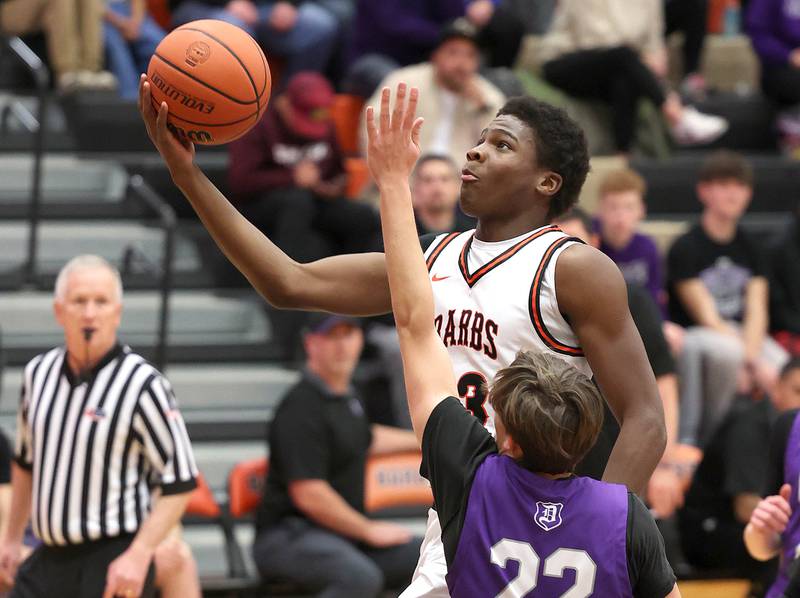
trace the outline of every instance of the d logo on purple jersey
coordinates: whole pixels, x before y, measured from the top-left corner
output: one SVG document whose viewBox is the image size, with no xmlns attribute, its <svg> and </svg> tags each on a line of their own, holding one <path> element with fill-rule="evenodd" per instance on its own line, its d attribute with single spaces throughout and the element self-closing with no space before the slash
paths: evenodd
<svg viewBox="0 0 800 598">
<path fill-rule="evenodd" d="M 536 501 L 537 510 L 534 519 L 536 524 L 544 530 L 549 531 L 556 528 L 561 525 L 562 521 L 561 512 L 563 507 L 562 503 L 555 503 Z"/>
</svg>

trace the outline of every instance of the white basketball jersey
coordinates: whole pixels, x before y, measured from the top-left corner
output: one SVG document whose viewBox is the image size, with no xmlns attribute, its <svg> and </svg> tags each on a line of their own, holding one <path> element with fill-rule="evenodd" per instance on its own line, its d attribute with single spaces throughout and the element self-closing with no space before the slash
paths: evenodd
<svg viewBox="0 0 800 598">
<path fill-rule="evenodd" d="M 556 354 L 591 378 L 592 373 L 572 329 L 559 310 L 556 296 L 555 271 L 559 255 L 568 247 L 581 241 L 569 237 L 556 226 L 549 225 L 509 240 L 489 243 L 474 238 L 474 231 L 438 235 L 425 254 L 434 294 L 436 328 L 448 350 L 458 385 L 458 391 L 467 408 L 494 434 L 494 413 L 483 392 L 485 383 L 492 380 L 497 370 L 510 364 L 519 350 L 549 351 Z"/>
</svg>

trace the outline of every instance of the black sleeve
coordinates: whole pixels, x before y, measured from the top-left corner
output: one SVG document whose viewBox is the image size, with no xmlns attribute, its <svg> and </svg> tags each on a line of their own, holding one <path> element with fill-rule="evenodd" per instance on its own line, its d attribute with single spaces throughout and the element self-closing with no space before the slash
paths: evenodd
<svg viewBox="0 0 800 598">
<path fill-rule="evenodd" d="M 786 449 L 791 431 L 798 413 L 800 410 L 792 410 L 781 415 L 773 427 L 771 437 L 768 461 L 765 474 L 765 484 L 762 491 L 762 496 L 777 495 L 784 481 L 784 466 Z"/>
<path fill-rule="evenodd" d="M 667 258 L 668 282 L 671 284 L 696 277 L 700 274 L 694 258 L 697 250 L 691 237 L 687 234 L 677 239 L 670 249 Z"/>
<path fill-rule="evenodd" d="M 430 481 L 437 512 L 442 529 L 442 536 L 448 563 L 452 563 L 464 518 L 469 490 L 476 470 L 486 457 L 497 452 L 495 440 L 476 418 L 465 409 L 460 401 L 453 397 L 448 397 L 439 403 L 430 415 L 423 434 L 421 475 Z"/>
<path fill-rule="evenodd" d="M 735 415 L 725 439 L 724 482 L 722 490 L 724 494 L 732 498 L 742 494 L 754 494 L 759 495 L 765 483 L 765 465 L 768 461 L 769 445 L 766 437 L 768 432 L 763 425 L 758 425 L 762 418 L 758 411 L 764 405 L 755 405 Z"/>
<path fill-rule="evenodd" d="M 639 286 L 628 284 L 628 292 L 629 308 L 635 325 L 642 339 L 652 369 L 656 377 L 675 373 L 675 363 L 664 335 L 662 327 L 663 322 L 658 307 L 647 290 Z"/>
<path fill-rule="evenodd" d="M 12 457 L 12 450 L 8 439 L 4 433 L 0 431 L 0 485 L 5 484 L 9 484 L 11 481 L 11 475 L 10 468 Z"/>
<path fill-rule="evenodd" d="M 629 577 L 635 598 L 663 598 L 671 592 L 676 582 L 676 578 L 666 557 L 663 539 L 652 516 L 638 497 L 629 492 L 627 534 L 627 558 Z"/>
<path fill-rule="evenodd" d="M 309 392 L 306 384 L 302 384 L 290 393 L 279 407 L 275 417 L 270 426 L 270 460 L 277 460 L 287 482 L 311 479 L 328 479 L 329 467 L 331 458 L 325 421 L 317 411 L 309 408 L 309 403 L 301 393 Z"/>
</svg>

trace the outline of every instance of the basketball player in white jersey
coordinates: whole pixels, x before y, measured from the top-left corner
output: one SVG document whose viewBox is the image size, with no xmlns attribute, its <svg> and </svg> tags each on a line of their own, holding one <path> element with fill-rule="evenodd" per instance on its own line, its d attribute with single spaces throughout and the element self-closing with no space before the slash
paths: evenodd
<svg viewBox="0 0 800 598">
<path fill-rule="evenodd" d="M 510 361 L 517 350 L 536 348 L 556 353 L 586 373 L 593 374 L 614 416 L 605 415 L 610 428 L 579 473 L 627 485 L 634 491 L 642 490 L 661 456 L 666 442 L 662 408 L 645 352 L 628 310 L 625 284 L 616 265 L 598 251 L 569 238 L 548 223 L 575 203 L 588 171 L 588 157 L 583 133 L 561 110 L 529 98 L 510 99 L 468 154 L 462 177 L 461 208 L 479 221 L 475 232 L 439 236 L 426 249 L 436 305 L 436 323 L 449 352 L 465 404 L 486 426 L 492 426 L 491 414 L 482 394 L 482 383 Z M 193 163 L 194 147 L 182 144 L 168 132 L 166 103 L 157 112 L 151 107 L 149 86 L 143 74 L 139 104 L 149 135 L 167 164 L 172 177 L 226 255 L 270 303 L 278 308 L 318 310 L 355 315 L 385 314 L 391 307 L 384 256 L 378 253 L 339 256 L 305 264 L 294 262 L 244 219 Z M 408 598 L 447 596 L 446 568 L 436 514 L 429 518 L 429 528 L 414 581 L 403 597 Z M 380 118 L 389 118 L 390 92 L 383 90 Z M 406 96 L 406 85 L 398 85 L 397 95 Z M 415 110 L 415 96 L 407 109 Z"/>
</svg>

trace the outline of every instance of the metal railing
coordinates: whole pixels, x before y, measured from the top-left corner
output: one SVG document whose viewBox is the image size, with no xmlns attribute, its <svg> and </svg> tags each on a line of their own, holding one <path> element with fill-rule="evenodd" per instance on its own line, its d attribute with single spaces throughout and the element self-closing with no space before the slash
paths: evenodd
<svg viewBox="0 0 800 598">
<path fill-rule="evenodd" d="M 7 132 L 9 118 L 13 115 L 27 131 L 34 134 L 32 179 L 30 205 L 28 214 L 29 230 L 26 261 L 23 270 L 24 282 L 30 285 L 36 285 L 39 237 L 39 228 L 41 221 L 42 170 L 45 146 L 45 134 L 48 103 L 49 71 L 38 56 L 18 37 L 4 38 L 0 35 L 0 40 L 23 65 L 33 77 L 37 91 L 37 106 L 34 114 L 19 102 L 11 102 L 0 111 L 0 132 Z M 153 362 L 163 371 L 168 357 L 169 301 L 173 285 L 173 270 L 175 235 L 177 220 L 173 210 L 144 180 L 140 175 L 132 175 L 129 180 L 130 196 L 144 205 L 157 217 L 164 234 L 164 246 L 161 263 L 159 284 L 160 296 L 160 305 L 157 328 L 157 340 Z"/>
<path fill-rule="evenodd" d="M 5 130 L 9 115 L 13 113 L 25 128 L 34 134 L 31 197 L 29 212 L 29 230 L 27 260 L 23 270 L 26 283 L 34 283 L 38 246 L 38 238 L 40 215 L 42 174 L 45 140 L 45 134 L 48 103 L 49 71 L 34 51 L 18 37 L 10 37 L 3 40 L 10 51 L 33 77 L 37 92 L 37 102 L 36 115 L 32 114 L 21 106 L 13 103 L 4 109 L 0 122 Z"/>
<path fill-rule="evenodd" d="M 164 234 L 164 243 L 162 256 L 159 289 L 161 298 L 159 311 L 157 343 L 155 349 L 154 363 L 162 372 L 167 363 L 168 349 L 169 301 L 173 285 L 173 271 L 175 236 L 177 221 L 174 210 L 148 185 L 141 175 L 132 175 L 128 182 L 134 197 L 138 199 L 157 216 Z"/>
</svg>

